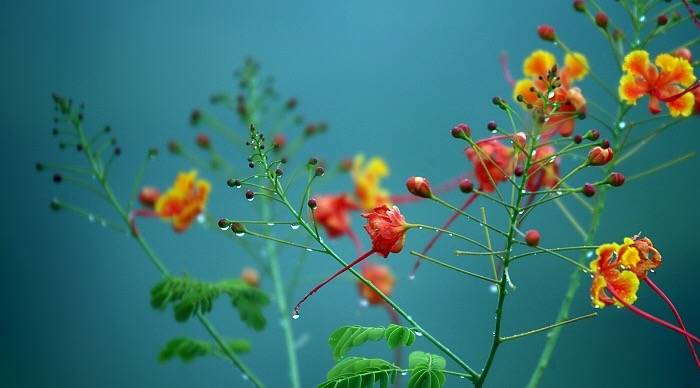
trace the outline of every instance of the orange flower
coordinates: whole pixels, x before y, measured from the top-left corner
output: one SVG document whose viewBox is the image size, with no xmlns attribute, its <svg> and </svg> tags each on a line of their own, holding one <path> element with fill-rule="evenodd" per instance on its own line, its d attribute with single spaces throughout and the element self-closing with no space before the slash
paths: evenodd
<svg viewBox="0 0 700 388">
<path fill-rule="evenodd" d="M 357 155 L 353 162 L 352 175 L 355 185 L 355 193 L 363 210 L 370 211 L 379 205 L 391 205 L 391 201 L 389 193 L 381 188 L 380 184 L 382 179 L 389 175 L 389 168 L 385 161 L 378 157 L 372 157 L 366 164 L 364 155 Z"/>
<path fill-rule="evenodd" d="M 172 223 L 173 229 L 177 232 L 182 232 L 187 229 L 197 216 L 204 210 L 211 188 L 210 182 L 203 180 L 197 180 L 197 172 L 193 169 L 192 171 L 179 173 L 172 187 L 160 196 L 156 202 L 154 209 L 156 214 L 163 219 Z"/>
<path fill-rule="evenodd" d="M 351 220 L 348 212 L 357 208 L 357 207 L 350 197 L 346 194 L 328 195 L 319 196 L 314 198 L 317 204 L 313 214 L 315 221 L 325 229 L 330 238 L 334 238 L 339 237 L 347 233 L 350 229 Z"/>
<path fill-rule="evenodd" d="M 392 293 L 395 282 L 395 279 L 390 270 L 387 266 L 372 264 L 371 263 L 363 266 L 361 271 L 362 275 L 372 283 L 383 293 L 388 296 Z M 362 298 L 366 300 L 369 304 L 374 305 L 383 303 L 383 300 L 380 295 L 367 285 L 365 283 L 358 281 L 358 290 Z"/>
<path fill-rule="evenodd" d="M 391 253 L 397 253 L 402 250 L 405 240 L 405 233 L 408 228 L 408 225 L 405 220 L 398 207 L 394 206 L 390 208 L 384 204 L 375 208 L 372 212 L 362 214 L 363 217 L 367 219 L 367 223 L 364 227 L 372 241 L 372 248 L 374 252 L 381 255 L 386 258 Z"/>
<path fill-rule="evenodd" d="M 624 306 L 619 300 L 610 296 L 606 293 L 606 288 L 611 287 L 618 296 L 626 303 L 630 305 L 636 301 L 639 284 L 639 279 L 634 272 L 627 269 L 630 265 L 632 258 L 629 254 L 622 258 L 618 253 L 620 246 L 614 243 L 600 245 L 596 250 L 597 257 L 590 264 L 590 268 L 591 272 L 594 276 L 590 292 L 593 306 L 597 308 L 602 308 L 613 304 L 619 307 Z"/>
<path fill-rule="evenodd" d="M 260 285 L 260 275 L 258 271 L 254 268 L 250 267 L 245 267 L 241 273 L 241 279 L 248 285 L 252 287 L 258 288 Z"/>
<path fill-rule="evenodd" d="M 661 112 L 660 103 L 664 101 L 672 117 L 683 116 L 689 116 L 693 111 L 695 100 L 692 90 L 698 86 L 691 64 L 685 58 L 675 57 L 670 54 L 660 54 L 655 58 L 654 65 L 650 62 L 649 53 L 643 50 L 635 50 L 626 55 L 622 68 L 624 73 L 620 80 L 618 91 L 621 100 L 631 105 L 635 104 L 644 95 L 649 95 L 649 109 L 652 114 Z"/>
<path fill-rule="evenodd" d="M 475 176 L 479 183 L 479 189 L 486 192 L 493 192 L 497 183 L 504 181 L 513 173 L 514 166 L 513 153 L 513 149 L 503 145 L 500 141 L 487 139 L 477 143 L 476 147 L 470 147 L 465 150 L 467 158 L 473 163 Z"/>
<path fill-rule="evenodd" d="M 556 152 L 553 146 L 548 145 L 544 146 L 538 147 L 533 157 L 533 161 L 528 171 L 529 177 L 527 183 L 527 190 L 532 191 L 536 191 L 543 187 L 553 188 L 559 181 L 559 162 L 560 164 L 559 158 L 553 156 Z"/>
<path fill-rule="evenodd" d="M 537 50 L 530 55 L 523 63 L 523 73 L 527 78 L 519 80 L 514 87 L 514 98 L 522 97 L 521 101 L 524 105 L 531 106 L 536 115 L 548 117 L 544 127 L 548 134 L 556 131 L 563 136 L 569 136 L 573 133 L 575 125 L 575 119 L 581 114 L 586 112 L 586 101 L 579 88 L 573 86 L 574 81 L 582 80 L 588 73 L 589 67 L 586 57 L 579 53 L 570 53 L 566 54 L 563 67 L 558 71 L 555 56 L 547 51 Z M 545 108 L 544 97 L 547 101 L 547 108 Z M 559 108 L 554 108 L 555 104 Z"/>
<path fill-rule="evenodd" d="M 662 256 L 658 250 L 654 248 L 652 241 L 648 238 L 644 237 L 643 238 L 636 237 L 632 238 L 625 238 L 623 244 L 617 252 L 623 262 L 638 278 L 643 279 L 647 276 L 648 271 L 653 271 L 662 264 Z"/>
</svg>

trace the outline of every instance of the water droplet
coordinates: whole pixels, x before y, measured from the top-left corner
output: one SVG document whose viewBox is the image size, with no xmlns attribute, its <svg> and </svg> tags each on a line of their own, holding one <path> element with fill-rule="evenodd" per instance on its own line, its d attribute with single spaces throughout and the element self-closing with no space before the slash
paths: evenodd
<svg viewBox="0 0 700 388">
<path fill-rule="evenodd" d="M 419 337 L 422 337 L 423 335 L 423 333 L 422 332 L 418 330 L 414 330 L 415 335 Z"/>
<path fill-rule="evenodd" d="M 449 238 L 450 237 L 453 237 L 454 236 L 453 233 L 448 233 Z"/>
<path fill-rule="evenodd" d="M 92 223 L 93 222 L 95 221 L 95 216 L 92 214 L 88 214 L 88 221 Z"/>
<path fill-rule="evenodd" d="M 406 371 L 402 371 L 401 374 L 403 376 L 405 376 L 409 373 Z"/>
<path fill-rule="evenodd" d="M 497 130 L 495 129 L 493 130 L 491 130 L 492 135 L 493 134 L 496 134 L 497 132 Z"/>
<path fill-rule="evenodd" d="M 250 380 L 249 379 L 249 376 L 246 374 L 242 374 L 242 379 L 246 381 Z"/>
<path fill-rule="evenodd" d="M 489 291 L 492 293 L 496 293 L 498 290 L 498 286 L 494 284 L 493 284 L 489 286 Z"/>
<path fill-rule="evenodd" d="M 559 190 L 555 192 L 557 193 L 556 194 L 560 196 L 564 193 L 563 192 Z"/>
<path fill-rule="evenodd" d="M 415 280 L 415 276 L 416 275 L 412 274 L 408 276 L 409 280 Z"/>
<path fill-rule="evenodd" d="M 306 251 L 311 252 L 314 250 L 311 248 L 306 248 Z"/>
<path fill-rule="evenodd" d="M 524 210 L 519 210 L 518 213 L 520 215 L 524 214 Z"/>
<path fill-rule="evenodd" d="M 553 90 L 548 93 L 548 98 L 550 98 L 550 99 L 554 97 L 555 94 Z"/>
<path fill-rule="evenodd" d="M 592 251 L 588 251 L 586 255 L 588 259 L 589 259 L 593 258 L 594 254 L 594 251 L 590 250 Z"/>
<path fill-rule="evenodd" d="M 423 227 L 421 226 L 418 227 L 419 230 L 423 230 Z"/>
<path fill-rule="evenodd" d="M 238 237 L 241 237 L 245 235 L 245 233 L 241 232 L 237 233 L 234 234 Z"/>
<path fill-rule="evenodd" d="M 242 186 L 242 184 L 238 183 L 239 184 L 235 184 L 234 187 L 237 188 L 241 188 Z"/>
<path fill-rule="evenodd" d="M 643 22 L 642 23 L 646 20 L 646 16 L 644 15 L 643 15 L 639 17 L 639 22 Z"/>
<path fill-rule="evenodd" d="M 528 190 L 522 189 L 521 192 L 521 194 L 525 194 L 527 191 Z"/>
<path fill-rule="evenodd" d="M 254 197 L 250 197 L 252 198 L 246 198 L 247 201 L 252 202 L 254 199 Z"/>
<path fill-rule="evenodd" d="M 198 223 L 202 224 L 206 222 L 206 216 L 203 214 L 199 214 L 196 219 Z"/>
<path fill-rule="evenodd" d="M 626 127 L 626 122 L 622 121 L 618 124 L 618 126 L 621 130 L 622 129 Z"/>
<path fill-rule="evenodd" d="M 296 313 L 292 315 L 292 319 L 296 320 L 300 318 L 300 315 L 297 313 Z"/>
<path fill-rule="evenodd" d="M 291 224 L 290 226 L 292 230 L 298 230 L 300 226 L 299 224 L 293 223 L 295 224 Z"/>
<path fill-rule="evenodd" d="M 268 222 L 267 225 L 269 226 L 273 226 L 276 224 L 273 222 Z"/>
<path fill-rule="evenodd" d="M 460 375 L 459 378 L 461 379 L 465 379 L 465 376 Z"/>
<path fill-rule="evenodd" d="M 359 305 L 362 307 L 368 307 L 369 305 L 369 301 L 366 299 L 363 298 L 359 300 Z"/>
<path fill-rule="evenodd" d="M 230 228 L 230 224 L 227 224 L 223 226 L 219 226 L 219 228 L 223 231 L 225 231 L 229 229 Z"/>
</svg>

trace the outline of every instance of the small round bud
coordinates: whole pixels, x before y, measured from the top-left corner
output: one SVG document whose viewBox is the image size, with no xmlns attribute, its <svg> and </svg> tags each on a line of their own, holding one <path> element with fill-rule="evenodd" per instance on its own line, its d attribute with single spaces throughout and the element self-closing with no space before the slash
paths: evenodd
<svg viewBox="0 0 700 388">
<path fill-rule="evenodd" d="M 317 165 L 318 163 L 318 159 L 314 157 L 313 157 L 309 159 L 308 164 L 312 166 Z"/>
<path fill-rule="evenodd" d="M 353 161 L 350 159 L 343 159 L 339 164 L 339 170 L 343 172 L 349 172 L 352 170 L 353 166 Z"/>
<path fill-rule="evenodd" d="M 495 121 L 489 121 L 487 124 L 487 129 L 491 131 L 496 131 L 497 129 L 497 125 Z"/>
<path fill-rule="evenodd" d="M 235 187 L 237 188 L 241 187 L 242 183 L 239 179 L 238 179 L 231 178 L 227 180 L 227 185 L 230 187 Z"/>
<path fill-rule="evenodd" d="M 106 125 L 103 129 L 103 130 L 105 133 L 109 133 L 111 131 L 111 127 L 110 125 Z"/>
<path fill-rule="evenodd" d="M 121 155 L 122 151 L 121 147 L 115 147 L 114 151 L 114 155 L 118 156 Z"/>
<path fill-rule="evenodd" d="M 466 178 L 462 180 L 461 180 L 459 184 L 460 191 L 464 193 L 468 193 L 472 192 L 474 188 L 473 184 L 471 180 L 467 178 Z"/>
<path fill-rule="evenodd" d="M 58 200 L 56 199 L 52 199 L 52 200 L 50 203 L 50 209 L 54 211 L 56 211 L 60 210 L 62 206 Z"/>
<path fill-rule="evenodd" d="M 241 280 L 249 286 L 256 288 L 260 286 L 260 275 L 258 271 L 253 268 L 247 267 L 242 270 L 241 275 Z"/>
<path fill-rule="evenodd" d="M 667 24 L 669 20 L 667 16 L 662 14 L 657 19 L 657 25 L 659 26 L 663 26 Z"/>
<path fill-rule="evenodd" d="M 196 109 L 192 111 L 190 117 L 190 122 L 192 126 L 197 125 L 201 122 L 202 118 L 202 113 L 200 110 Z"/>
<path fill-rule="evenodd" d="M 175 141 L 170 141 L 168 144 L 168 149 L 171 153 L 176 155 L 180 154 L 182 150 L 180 144 Z"/>
<path fill-rule="evenodd" d="M 580 144 L 582 142 L 583 138 L 581 135 L 575 135 L 573 138 L 574 143 L 576 144 Z"/>
<path fill-rule="evenodd" d="M 289 98 L 286 103 L 285 106 L 288 110 L 291 110 L 295 108 L 296 107 L 298 102 L 296 98 L 292 97 L 293 98 Z"/>
<path fill-rule="evenodd" d="M 224 230 L 231 226 L 231 222 L 224 218 L 220 218 L 217 223 L 219 228 L 223 230 Z"/>
<path fill-rule="evenodd" d="M 471 137 L 471 130 L 470 128 L 467 124 L 461 123 L 452 128 L 451 133 L 451 135 L 455 138 L 461 139 L 465 139 L 465 140 Z"/>
<path fill-rule="evenodd" d="M 595 146 L 589 151 L 587 159 L 589 164 L 595 166 L 601 166 L 606 164 L 613 159 L 613 152 L 612 148 L 604 148 L 599 146 Z"/>
<path fill-rule="evenodd" d="M 308 137 L 312 136 L 318 132 L 318 128 L 317 128 L 316 124 L 312 123 L 308 123 L 304 130 L 304 134 Z"/>
<path fill-rule="evenodd" d="M 58 173 L 55 173 L 52 178 L 53 182 L 56 183 L 60 183 L 63 179 L 62 175 Z"/>
<path fill-rule="evenodd" d="M 686 47 L 680 47 L 673 52 L 673 55 L 679 58 L 681 58 L 685 59 L 689 62 L 693 61 L 692 60 L 692 52 Z"/>
<path fill-rule="evenodd" d="M 253 200 L 255 193 L 251 190 L 247 190 L 245 194 L 246 199 L 251 200 Z"/>
<path fill-rule="evenodd" d="M 573 3 L 573 7 L 575 11 L 580 12 L 585 12 L 586 8 L 585 6 L 585 2 L 582 0 L 574 0 Z"/>
<path fill-rule="evenodd" d="M 244 225 L 240 223 L 235 222 L 230 224 L 230 228 L 233 233 L 238 234 L 242 234 L 246 233 L 246 230 Z"/>
<path fill-rule="evenodd" d="M 317 201 L 314 199 L 312 198 L 308 200 L 307 204 L 309 208 L 313 210 L 317 208 Z"/>
<path fill-rule="evenodd" d="M 541 39 L 545 41 L 554 41 L 556 38 L 555 30 L 552 26 L 545 24 L 538 26 L 537 31 L 538 34 Z"/>
<path fill-rule="evenodd" d="M 524 171 L 523 167 L 519 165 L 520 166 L 516 166 L 514 170 L 514 175 L 518 177 L 522 176 L 524 172 Z"/>
<path fill-rule="evenodd" d="M 600 146 L 604 149 L 610 148 L 610 142 L 606 139 L 605 139 L 601 141 Z"/>
<path fill-rule="evenodd" d="M 149 208 L 153 208 L 158 200 L 161 194 L 159 190 L 154 187 L 146 186 L 141 189 L 139 193 L 138 198 L 139 202 L 144 206 Z"/>
<path fill-rule="evenodd" d="M 535 247 L 539 245 L 541 236 L 539 231 L 534 229 L 531 229 L 526 232 L 525 236 L 525 240 L 528 246 Z"/>
<path fill-rule="evenodd" d="M 278 167 L 275 171 L 275 175 L 278 177 L 282 176 L 283 174 L 283 170 L 279 168 Z"/>
<path fill-rule="evenodd" d="M 422 177 L 411 177 L 407 179 L 406 184 L 407 190 L 412 194 L 419 197 L 424 198 L 432 198 L 432 191 L 428 180 Z"/>
<path fill-rule="evenodd" d="M 315 176 L 320 177 L 324 175 L 325 173 L 325 169 L 323 167 L 319 166 L 315 168 Z"/>
<path fill-rule="evenodd" d="M 612 186 L 614 187 L 618 187 L 623 185 L 625 181 L 625 178 L 623 174 L 618 172 L 612 172 L 608 177 L 606 182 Z"/>
<path fill-rule="evenodd" d="M 280 133 L 281 134 L 276 134 L 273 139 L 273 148 L 279 150 L 281 150 L 286 144 L 286 139 L 284 135 Z"/>
<path fill-rule="evenodd" d="M 282 157 L 280 160 L 280 163 L 285 164 L 288 162 L 288 158 L 285 156 L 286 157 Z"/>
<path fill-rule="evenodd" d="M 492 103 L 497 106 L 503 110 L 506 110 L 506 105 L 505 101 L 501 98 L 497 96 L 496 96 L 492 98 Z"/>
<path fill-rule="evenodd" d="M 82 143 L 78 143 L 76 146 L 76 150 L 79 152 L 82 152 L 83 151 L 83 147 Z"/>
<path fill-rule="evenodd" d="M 59 132 L 60 131 L 56 128 L 53 128 L 52 131 L 52 135 L 54 136 L 58 136 Z"/>
<path fill-rule="evenodd" d="M 35 165 L 35 169 L 40 172 L 44 170 L 45 168 L 45 167 L 41 162 L 37 162 Z"/>
<path fill-rule="evenodd" d="M 248 164 L 249 168 L 254 168 L 255 166 L 256 165 L 252 162 L 251 162 Z"/>
<path fill-rule="evenodd" d="M 585 183 L 582 189 L 583 194 L 588 197 L 592 197 L 595 195 L 596 191 L 596 190 L 595 186 L 589 183 Z"/>
<path fill-rule="evenodd" d="M 595 18 L 596 25 L 600 27 L 600 28 L 607 29 L 608 23 L 608 17 L 604 12 L 600 11 L 596 13 Z"/>
<path fill-rule="evenodd" d="M 205 150 L 210 148 L 211 144 L 210 139 L 206 134 L 200 133 L 196 135 L 196 142 L 197 146 Z"/>
<path fill-rule="evenodd" d="M 584 138 L 588 140 L 593 141 L 597 140 L 600 136 L 600 132 L 596 129 L 590 129 L 584 136 Z"/>
</svg>

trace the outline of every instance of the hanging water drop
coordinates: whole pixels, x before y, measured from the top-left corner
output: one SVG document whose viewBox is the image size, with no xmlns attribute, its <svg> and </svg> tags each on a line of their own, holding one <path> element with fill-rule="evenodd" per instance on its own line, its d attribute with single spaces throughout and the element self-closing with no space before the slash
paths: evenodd
<svg viewBox="0 0 700 388">
<path fill-rule="evenodd" d="M 106 220 L 102 219 L 100 222 L 100 224 L 103 228 L 107 227 L 107 223 Z"/>
<path fill-rule="evenodd" d="M 557 189 L 556 193 L 559 197 L 560 196 L 564 193 L 562 191 L 558 190 Z"/>
<path fill-rule="evenodd" d="M 647 16 L 643 15 L 639 17 L 639 22 L 643 23 L 646 19 L 646 17 Z"/>
<path fill-rule="evenodd" d="M 238 237 L 241 237 L 245 235 L 245 233 L 243 232 L 238 232 L 234 234 Z"/>
<path fill-rule="evenodd" d="M 311 252 L 313 252 L 313 249 L 311 248 L 306 248 L 306 251 Z"/>
<path fill-rule="evenodd" d="M 414 330 L 415 335 L 419 337 L 423 336 L 423 333 L 422 332 L 418 330 Z"/>
<path fill-rule="evenodd" d="M 206 222 L 206 217 L 205 215 L 200 213 L 197 217 L 196 219 L 199 224 L 202 224 Z"/>
<path fill-rule="evenodd" d="M 498 289 L 497 285 L 493 284 L 489 286 L 489 290 L 491 293 L 495 293 L 499 290 Z"/>
<path fill-rule="evenodd" d="M 249 197 L 251 198 L 247 198 L 245 199 L 249 202 L 252 202 L 254 199 L 254 197 Z"/>
<path fill-rule="evenodd" d="M 588 259 L 589 259 L 593 258 L 594 254 L 595 253 L 591 250 L 592 251 L 588 251 L 586 255 Z"/>
<path fill-rule="evenodd" d="M 298 230 L 300 226 L 299 224 L 294 223 L 290 225 L 290 228 L 293 230 Z"/>
<path fill-rule="evenodd" d="M 95 216 L 92 214 L 88 214 L 88 221 L 92 223 L 95 221 Z"/>
<path fill-rule="evenodd" d="M 363 298 L 359 300 L 359 305 L 362 307 L 368 307 L 369 305 L 369 301 L 367 299 Z"/>
<path fill-rule="evenodd" d="M 618 126 L 621 130 L 622 129 L 626 127 L 626 122 L 622 121 L 618 124 Z"/>
<path fill-rule="evenodd" d="M 226 223 L 227 224 L 222 223 L 220 225 L 219 223 L 219 228 L 223 231 L 225 231 L 229 229 L 230 228 L 230 224 Z"/>
<path fill-rule="evenodd" d="M 402 376 L 405 376 L 409 373 L 407 371 L 403 371 L 400 373 Z"/>
<path fill-rule="evenodd" d="M 273 226 L 276 224 L 273 222 L 267 222 L 267 225 L 269 226 Z"/>
<path fill-rule="evenodd" d="M 415 275 L 412 274 L 408 276 L 409 280 L 415 280 Z"/>
<path fill-rule="evenodd" d="M 246 381 L 250 380 L 249 379 L 249 376 L 246 374 L 242 374 L 242 379 Z"/>
<path fill-rule="evenodd" d="M 297 313 L 296 313 L 292 315 L 292 319 L 296 320 L 300 318 L 300 315 Z"/>
</svg>

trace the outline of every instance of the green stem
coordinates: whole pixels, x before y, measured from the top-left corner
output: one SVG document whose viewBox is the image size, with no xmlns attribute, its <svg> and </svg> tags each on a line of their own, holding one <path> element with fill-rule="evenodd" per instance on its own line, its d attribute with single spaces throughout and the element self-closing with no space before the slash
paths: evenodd
<svg viewBox="0 0 700 388">
<path fill-rule="evenodd" d="M 501 342 L 504 342 L 519 339 L 531 335 L 540 333 L 546 331 L 575 322 L 597 316 L 596 312 L 559 322 L 536 329 L 514 335 L 509 336 L 501 337 Z"/>
</svg>

